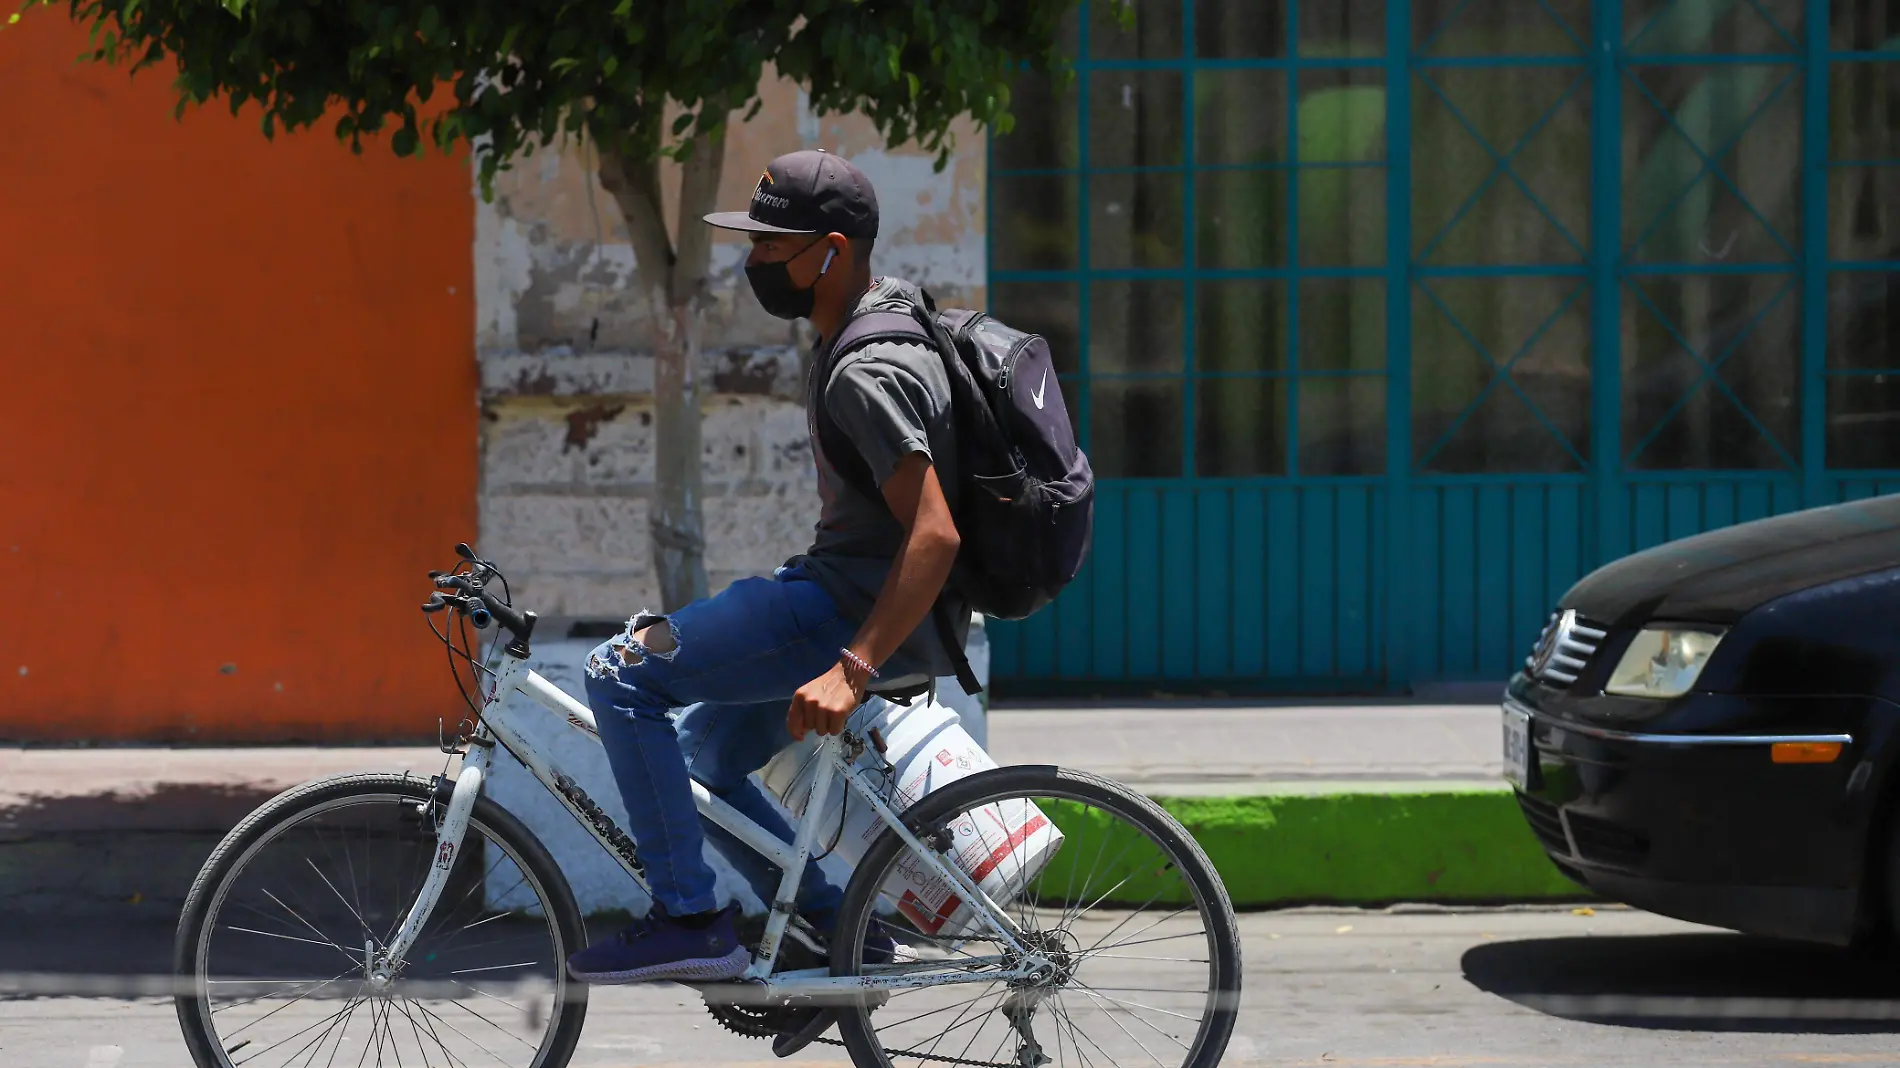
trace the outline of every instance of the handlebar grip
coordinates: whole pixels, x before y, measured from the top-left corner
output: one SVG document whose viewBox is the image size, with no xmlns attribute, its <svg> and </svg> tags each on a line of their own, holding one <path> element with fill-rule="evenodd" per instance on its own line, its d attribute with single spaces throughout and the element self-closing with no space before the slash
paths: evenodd
<svg viewBox="0 0 1900 1068">
<path fill-rule="evenodd" d="M 476 591 L 476 595 L 496 620 L 515 637 L 524 641 L 529 639 L 533 630 L 535 618 L 531 613 L 525 614 L 508 605 L 484 588 Z"/>
<path fill-rule="evenodd" d="M 485 629 L 494 621 L 491 613 L 485 606 L 471 606 L 468 612 L 468 617 L 471 623 L 478 629 Z"/>
</svg>

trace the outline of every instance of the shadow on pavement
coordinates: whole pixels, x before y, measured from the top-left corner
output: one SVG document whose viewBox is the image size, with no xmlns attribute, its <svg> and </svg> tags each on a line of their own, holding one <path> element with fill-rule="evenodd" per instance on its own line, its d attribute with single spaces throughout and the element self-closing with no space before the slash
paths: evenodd
<svg viewBox="0 0 1900 1068">
<path fill-rule="evenodd" d="M 1900 1032 L 1900 967 L 1893 960 L 1832 948 L 1726 933 L 1617 937 L 1572 937 L 1487 943 L 1468 950 L 1460 961 L 1465 978 L 1478 988 L 1549 1015 L 1575 1020 L 1646 1028 L 1738 1032 L 1875 1033 Z"/>
</svg>

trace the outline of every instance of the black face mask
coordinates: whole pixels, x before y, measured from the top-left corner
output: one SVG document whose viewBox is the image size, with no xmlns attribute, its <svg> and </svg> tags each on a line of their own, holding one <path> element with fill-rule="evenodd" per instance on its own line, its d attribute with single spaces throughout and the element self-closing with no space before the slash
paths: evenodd
<svg viewBox="0 0 1900 1068">
<path fill-rule="evenodd" d="M 745 273 L 756 298 L 767 313 L 782 319 L 791 320 L 810 317 L 815 305 L 815 279 L 813 287 L 799 288 L 792 282 L 788 264 L 822 241 L 822 237 L 787 259 L 782 261 L 745 266 Z M 820 278 L 827 271 L 835 250 L 828 250 L 825 262 L 819 273 Z"/>
</svg>

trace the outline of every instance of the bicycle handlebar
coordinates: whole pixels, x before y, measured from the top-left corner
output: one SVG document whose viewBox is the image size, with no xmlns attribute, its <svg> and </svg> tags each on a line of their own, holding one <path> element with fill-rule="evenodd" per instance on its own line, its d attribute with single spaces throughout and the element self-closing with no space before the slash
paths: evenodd
<svg viewBox="0 0 1900 1068">
<path fill-rule="evenodd" d="M 459 596 L 433 593 L 422 610 L 429 613 L 452 609 L 465 615 L 479 629 L 485 629 L 492 622 L 496 622 L 524 647 L 529 642 L 537 619 L 534 613 L 518 610 L 486 588 L 485 578 L 496 573 L 492 566 L 477 558 L 465 544 L 457 544 L 456 553 L 474 565 L 469 573 L 430 572 L 431 580 L 438 589 L 459 591 Z"/>
</svg>

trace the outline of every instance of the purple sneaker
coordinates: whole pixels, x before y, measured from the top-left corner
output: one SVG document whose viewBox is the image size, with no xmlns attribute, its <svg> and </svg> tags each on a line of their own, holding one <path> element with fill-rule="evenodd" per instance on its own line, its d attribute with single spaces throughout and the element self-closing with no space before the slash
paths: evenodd
<svg viewBox="0 0 1900 1068">
<path fill-rule="evenodd" d="M 584 982 L 605 984 L 662 981 L 700 982 L 732 979 L 744 974 L 751 957 L 737 939 L 730 910 L 726 909 L 704 928 L 694 929 L 656 911 L 613 936 L 569 956 L 566 966 L 571 977 Z"/>
</svg>

